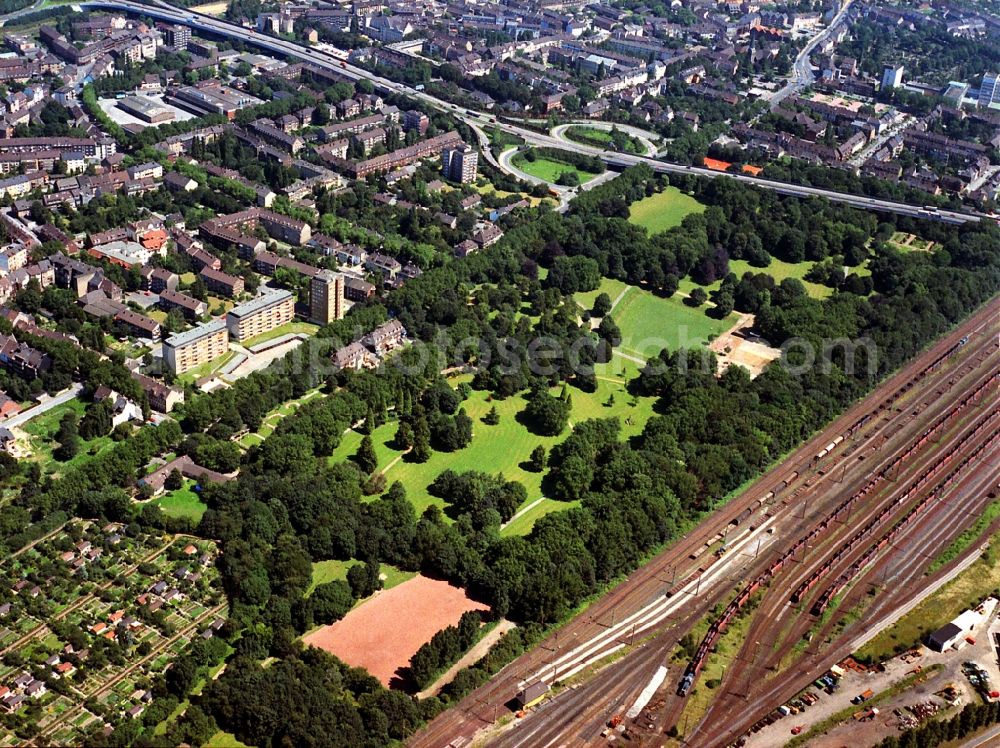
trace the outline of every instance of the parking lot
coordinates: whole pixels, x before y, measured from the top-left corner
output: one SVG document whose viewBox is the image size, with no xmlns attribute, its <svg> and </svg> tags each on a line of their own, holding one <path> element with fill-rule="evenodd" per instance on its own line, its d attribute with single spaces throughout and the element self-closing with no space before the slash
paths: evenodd
<svg viewBox="0 0 1000 748">
<path fill-rule="evenodd" d="M 814 687 L 805 691 L 818 697 L 815 703 L 798 712 L 778 719 L 749 737 L 746 744 L 749 748 L 764 748 L 785 743 L 795 734 L 804 734 L 843 711 L 849 716 L 823 734 L 810 737 L 809 748 L 840 748 L 846 744 L 855 748 L 874 745 L 890 735 L 898 736 L 903 729 L 915 726 L 924 719 L 957 713 L 964 705 L 983 698 L 975 688 L 971 663 L 986 673 L 987 682 L 980 685 L 985 693 L 1000 689 L 1000 669 L 995 637 L 1000 634 L 1000 621 L 995 608 L 970 636 L 974 643 L 962 639 L 960 648 L 937 652 L 922 646 L 887 661 L 879 669 L 847 668 L 832 695 Z M 871 703 L 852 703 L 852 699 L 870 690 L 878 713 L 872 714 Z M 886 699 L 884 694 L 909 678 L 912 684 Z M 864 728 L 858 729 L 863 720 Z"/>
</svg>

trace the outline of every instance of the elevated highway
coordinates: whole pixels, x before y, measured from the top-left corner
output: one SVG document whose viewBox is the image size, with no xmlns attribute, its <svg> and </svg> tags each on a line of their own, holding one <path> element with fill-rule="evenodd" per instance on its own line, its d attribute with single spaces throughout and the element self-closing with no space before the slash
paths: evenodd
<svg viewBox="0 0 1000 748">
<path fill-rule="evenodd" d="M 384 92 L 406 95 L 436 110 L 449 112 L 464 122 L 482 127 L 488 125 L 522 138 L 530 145 L 558 148 L 566 148 L 565 142 L 552 136 L 499 120 L 491 115 L 464 108 L 403 84 L 389 80 L 358 67 L 328 51 L 264 35 L 255 30 L 186 9 L 177 8 L 162 2 L 147 4 L 125 0 L 88 0 L 79 4 L 80 8 L 89 10 L 108 9 L 145 16 L 171 23 L 185 25 L 198 32 L 240 41 L 280 56 L 307 62 L 354 80 L 368 80 L 377 88 Z M 783 194 L 801 197 L 819 197 L 858 208 L 941 221 L 953 224 L 975 222 L 988 217 L 981 214 L 934 209 L 892 201 L 788 183 L 741 174 L 722 173 L 704 168 L 666 162 L 648 157 L 625 154 L 577 145 L 575 150 L 599 157 L 613 169 L 620 169 L 643 163 L 660 173 L 686 173 L 712 178 L 724 176 Z"/>
</svg>

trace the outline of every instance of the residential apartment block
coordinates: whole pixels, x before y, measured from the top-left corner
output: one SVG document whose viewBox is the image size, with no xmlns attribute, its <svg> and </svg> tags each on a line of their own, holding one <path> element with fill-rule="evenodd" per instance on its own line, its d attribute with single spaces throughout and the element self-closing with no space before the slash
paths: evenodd
<svg viewBox="0 0 1000 748">
<path fill-rule="evenodd" d="M 277 290 L 263 295 L 235 307 L 227 313 L 226 324 L 230 336 L 236 341 L 245 340 L 266 333 L 293 320 L 295 299 L 291 292 L 284 290 Z"/>
<path fill-rule="evenodd" d="M 471 183 L 475 181 L 477 176 L 478 156 L 477 150 L 465 142 L 455 147 L 445 149 L 442 153 L 442 170 L 445 178 L 455 182 L 464 183 Z"/>
<path fill-rule="evenodd" d="M 324 325 L 336 320 L 342 319 L 344 315 L 345 282 L 342 274 L 324 270 L 314 276 L 311 281 L 310 288 L 310 319 L 318 324 Z"/>
<path fill-rule="evenodd" d="M 164 360 L 170 372 L 177 375 L 222 356 L 228 351 L 229 333 L 226 324 L 223 320 L 214 320 L 174 335 L 166 339 L 163 344 Z"/>
</svg>

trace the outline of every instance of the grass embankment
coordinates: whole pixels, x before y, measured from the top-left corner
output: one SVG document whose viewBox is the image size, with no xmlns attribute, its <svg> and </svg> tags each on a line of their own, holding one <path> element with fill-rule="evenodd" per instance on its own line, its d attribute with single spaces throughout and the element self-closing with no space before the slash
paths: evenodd
<svg viewBox="0 0 1000 748">
<path fill-rule="evenodd" d="M 291 322 L 280 326 L 266 333 L 240 341 L 241 346 L 248 349 L 276 339 L 286 335 L 297 334 L 302 334 L 310 336 L 314 335 L 318 330 L 320 326 L 314 324 L 302 322 Z"/>
<path fill-rule="evenodd" d="M 764 592 L 760 592 L 749 601 L 747 605 L 725 630 L 719 638 L 713 651 L 708 657 L 696 682 L 685 702 L 682 714 L 684 724 L 697 725 L 705 714 L 715 697 L 726 671 L 739 653 L 753 618 L 752 614 L 759 604 Z M 725 605 L 721 603 L 706 617 L 701 620 L 692 634 L 691 640 L 697 646 L 707 632 L 710 622 L 714 620 L 729 601 L 725 600 Z M 688 658 L 685 652 L 683 657 L 675 657 L 685 663 Z M 733 684 L 734 689 L 743 684 Z"/>
<path fill-rule="evenodd" d="M 962 612 L 978 604 L 982 599 L 1000 588 L 1000 551 L 997 547 L 1000 534 L 995 534 L 991 539 L 991 545 L 976 562 L 952 580 L 928 597 L 891 627 L 881 632 L 854 654 L 862 662 L 880 662 L 912 647 L 924 640 L 928 634 L 941 627 Z"/>
<path fill-rule="evenodd" d="M 201 379 L 214 375 L 218 372 L 237 355 L 236 351 L 230 350 L 217 358 L 195 367 L 177 376 L 177 383 L 180 387 L 188 383 L 194 383 Z"/>
<path fill-rule="evenodd" d="M 575 173 L 581 185 L 597 176 L 600 172 L 584 170 L 572 164 L 569 160 L 564 161 L 555 156 L 559 152 L 548 148 L 545 155 L 534 155 L 533 161 L 524 151 L 513 157 L 512 164 L 518 169 L 532 176 L 552 184 L 556 184 L 563 173 Z M 567 152 L 567 158 L 572 157 Z"/>
<path fill-rule="evenodd" d="M 994 500 L 985 508 L 974 524 L 957 537 L 932 563 L 928 569 L 928 573 L 933 573 L 952 561 L 968 549 L 973 542 L 979 538 L 1000 515 L 1000 500 Z"/>
<path fill-rule="evenodd" d="M 608 148 L 613 146 L 621 152 L 644 156 L 646 150 L 638 139 L 620 130 L 615 134 L 607 130 L 581 125 L 567 128 L 564 134 L 568 139 L 582 144 L 600 148 Z"/>
</svg>

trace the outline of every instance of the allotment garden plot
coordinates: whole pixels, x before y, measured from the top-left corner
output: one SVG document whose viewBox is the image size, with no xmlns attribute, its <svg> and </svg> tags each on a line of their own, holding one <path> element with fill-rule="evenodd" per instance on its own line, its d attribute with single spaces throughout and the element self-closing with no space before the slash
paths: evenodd
<svg viewBox="0 0 1000 748">
<path fill-rule="evenodd" d="M 197 639 L 212 640 L 225 622 L 227 608 L 214 565 L 217 549 L 211 541 L 130 533 L 123 525 L 72 521 L 26 550 L 5 559 L 0 572 L 0 699 L 6 718 L 0 724 L 0 744 L 7 745 L 33 737 L 37 744 L 78 744 L 94 730 L 128 719 L 141 719 L 153 700 L 149 679 L 162 672 Z"/>
</svg>

